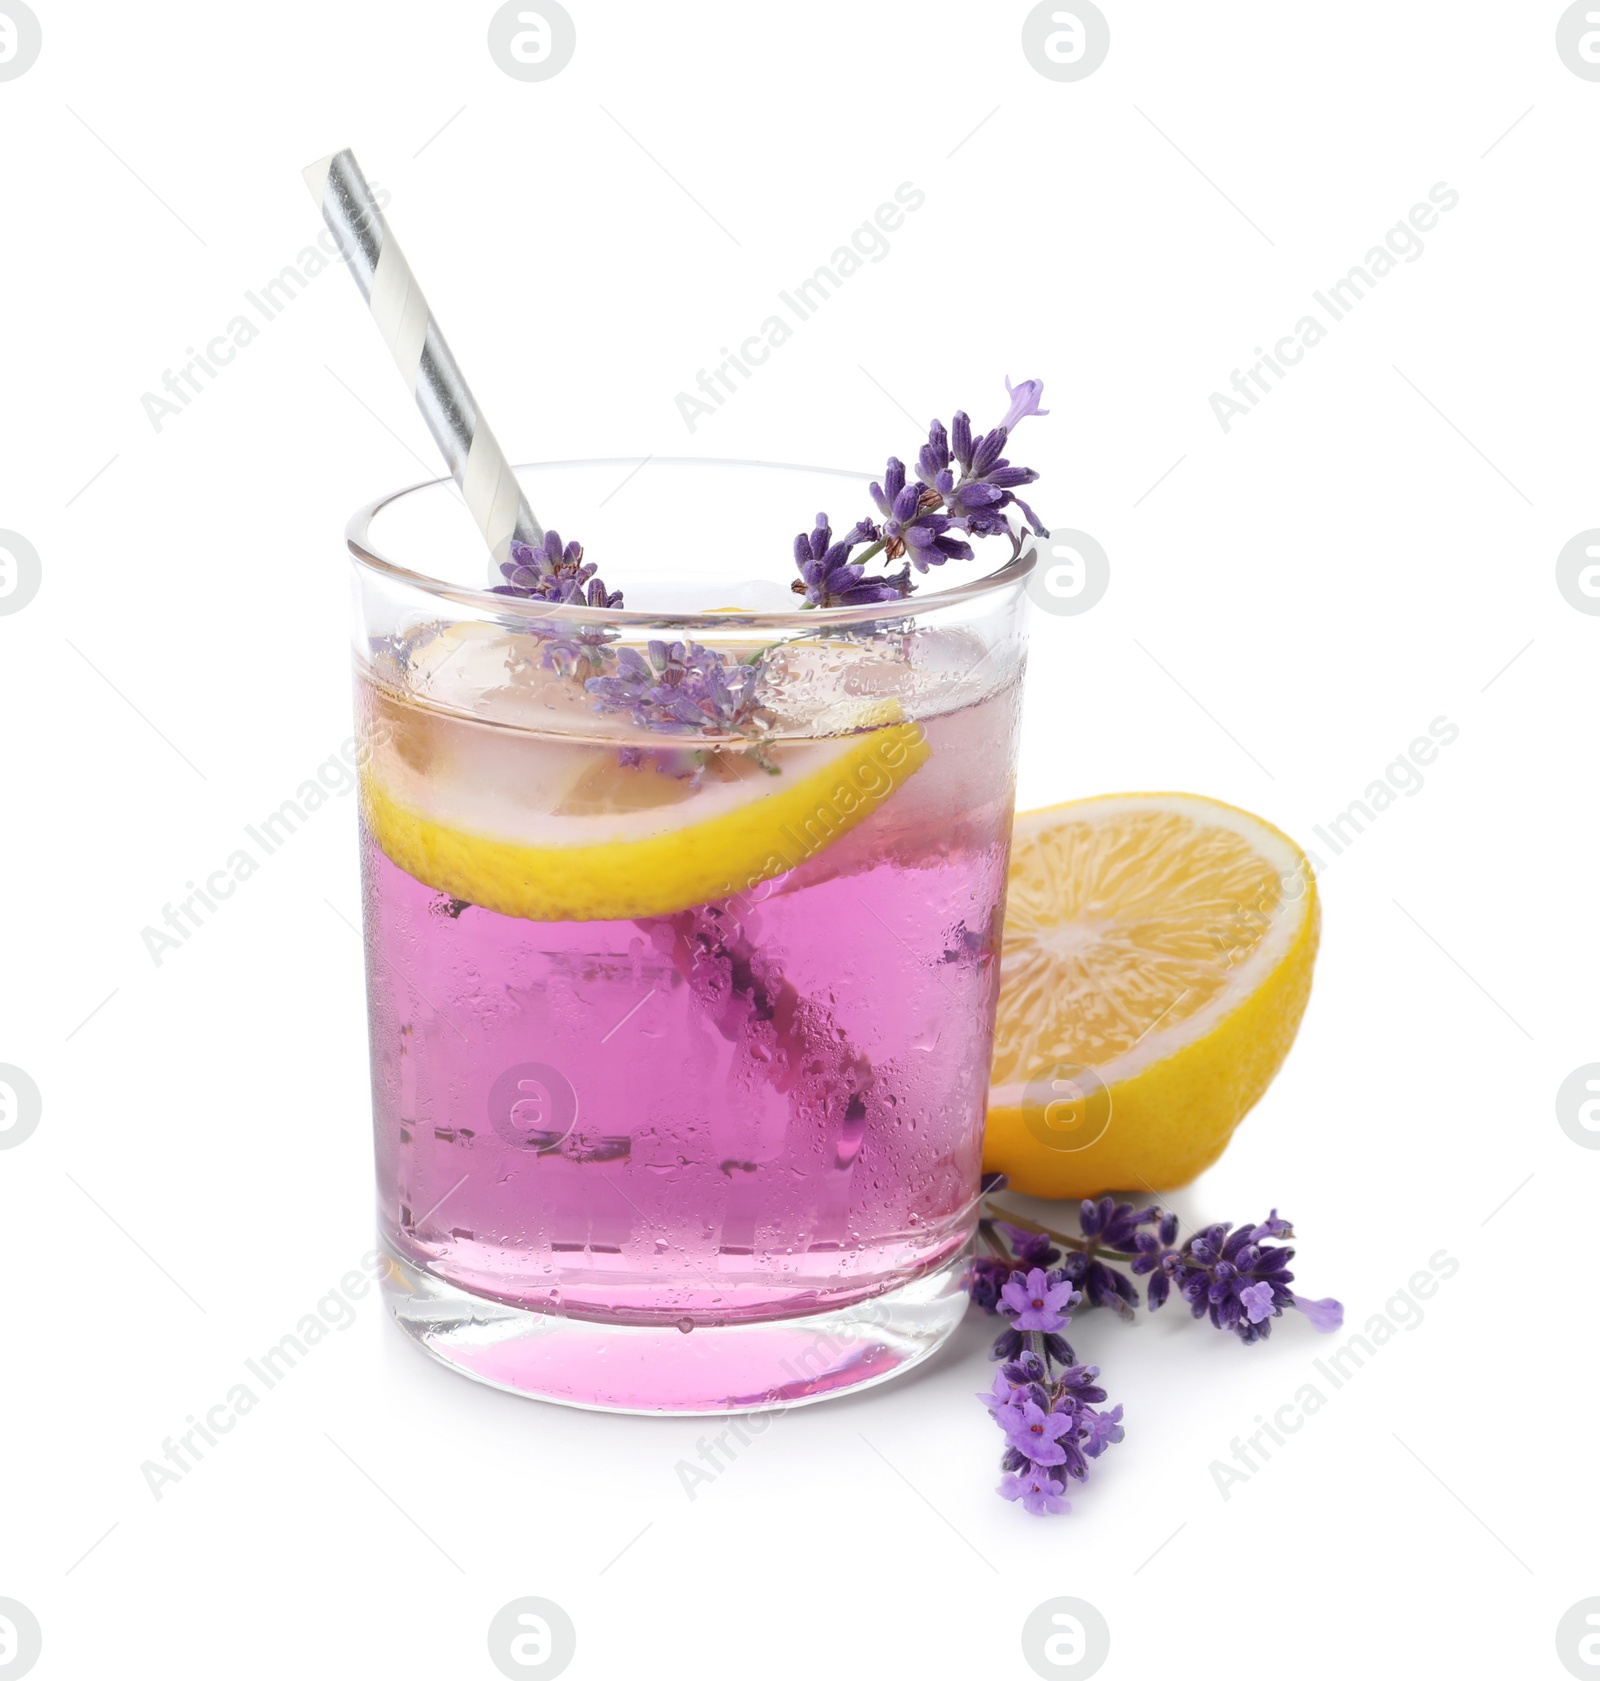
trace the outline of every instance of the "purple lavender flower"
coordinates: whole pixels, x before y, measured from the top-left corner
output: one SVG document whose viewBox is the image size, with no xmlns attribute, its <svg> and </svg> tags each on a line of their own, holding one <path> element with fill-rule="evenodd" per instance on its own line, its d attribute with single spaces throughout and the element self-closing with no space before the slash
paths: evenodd
<svg viewBox="0 0 1600 1681">
<path fill-rule="evenodd" d="M 1013 387 L 1008 375 L 1004 381 L 1012 403 L 999 424 L 999 429 L 1008 433 L 1014 429 L 1021 419 L 1033 416 L 1044 416 L 1051 412 L 1038 407 L 1043 388 L 1043 381 L 1030 378 Z"/>
<path fill-rule="evenodd" d="M 1015 1362 L 1028 1346 L 1028 1338 L 1026 1333 L 1008 1327 L 996 1339 L 991 1349 L 991 1358 L 1003 1362 Z"/>
<path fill-rule="evenodd" d="M 1236 1333 L 1246 1344 L 1269 1336 L 1272 1320 L 1295 1301 L 1288 1264 L 1294 1251 L 1269 1245 L 1259 1240 L 1282 1226 L 1274 1214 L 1268 1223 L 1231 1229 L 1230 1223 L 1216 1223 L 1194 1234 L 1180 1250 L 1168 1252 L 1162 1259 L 1163 1270 L 1170 1276 L 1174 1288 L 1189 1304 L 1194 1318 L 1209 1317 L 1213 1326 Z"/>
<path fill-rule="evenodd" d="M 1048 1374 L 1048 1366 L 1039 1354 L 1030 1349 L 1020 1354 L 1014 1361 L 1007 1362 L 1001 1369 L 1003 1375 L 1011 1384 L 1018 1385 L 1042 1383 Z"/>
<path fill-rule="evenodd" d="M 1037 1465 L 1058 1466 L 1062 1477 L 1086 1481 L 1089 1461 L 1123 1438 L 1121 1406 L 1104 1413 L 1072 1393 L 1063 1380 L 1048 1381 L 1019 1392 L 1015 1405 L 996 1408 L 993 1415 L 1007 1435 L 1001 1463 L 1004 1471 L 1019 1473 Z M 1104 1391 L 1094 1390 L 1100 1400 Z"/>
<path fill-rule="evenodd" d="M 1010 1245 L 1015 1261 L 1025 1267 L 1040 1267 L 1048 1269 L 1061 1259 L 1061 1251 L 1054 1246 L 1048 1234 L 1031 1232 L 1004 1221 L 997 1221 L 996 1227 Z"/>
<path fill-rule="evenodd" d="M 1070 1283 L 1056 1274 L 1051 1274 L 1035 1266 L 1023 1277 L 1012 1276 L 1001 1290 L 1002 1312 L 1013 1318 L 1014 1328 L 1020 1331 L 1059 1332 L 1068 1322 L 1068 1309 L 1078 1298 Z"/>
<path fill-rule="evenodd" d="M 518 634 L 532 639 L 539 648 L 539 666 L 562 676 L 586 680 L 603 672 L 607 662 L 607 647 L 617 638 L 618 632 L 600 625 L 562 626 L 544 620 L 517 625 Z M 513 676 L 531 666 L 534 662 L 514 653 L 507 662 Z"/>
<path fill-rule="evenodd" d="M 948 436 L 944 423 L 936 418 L 931 424 L 927 441 L 920 451 L 918 458 L 918 479 L 924 486 L 939 489 L 942 496 L 955 485 L 952 476 L 947 487 L 939 487 L 939 476 L 947 472 L 952 458 Z"/>
<path fill-rule="evenodd" d="M 574 540 L 563 547 L 559 533 L 551 529 L 537 548 L 515 540 L 511 545 L 509 559 L 500 566 L 507 583 L 494 587 L 494 593 L 559 603 L 570 603 L 602 608 L 621 607 L 623 600 L 621 592 L 610 592 L 595 575 L 597 568 L 593 563 L 583 563 L 583 546 Z"/>
<path fill-rule="evenodd" d="M 950 431 L 936 418 L 917 457 L 917 478 L 911 481 L 901 460 L 890 458 L 883 479 L 870 487 L 880 520 L 861 522 L 835 544 L 827 517 L 819 513 L 814 531 L 796 538 L 795 557 L 800 579 L 791 586 L 813 606 L 847 605 L 901 598 L 912 591 L 911 568 L 920 574 L 951 559 L 974 558 L 967 536 L 1013 535 L 1006 510 L 1015 505 L 1038 535 L 1049 534 L 1016 491 L 1039 477 L 1032 469 L 1012 465 L 1003 454 L 1010 432 L 1024 418 L 1041 413 L 1042 381 L 1028 379 L 1015 386 L 1006 378 L 1009 405 L 999 426 L 975 440 L 967 414 L 958 411 Z M 899 573 L 868 579 L 864 567 L 879 554 L 908 563 Z"/>
<path fill-rule="evenodd" d="M 1238 1291 L 1238 1300 L 1251 1324 L 1257 1324 L 1271 1317 L 1274 1311 L 1273 1291 L 1271 1285 L 1265 1282 L 1258 1282 L 1244 1287 Z"/>
<path fill-rule="evenodd" d="M 1015 1412 L 1020 1418 L 1019 1403 L 1020 1392 L 1016 1385 L 1007 1379 L 1005 1372 L 996 1372 L 991 1390 L 979 1393 L 977 1397 L 988 1409 L 1005 1430 L 1010 1430 L 1010 1415 Z"/>
<path fill-rule="evenodd" d="M 1156 1206 L 1141 1209 L 1105 1196 L 1085 1201 L 1078 1212 L 1082 1237 L 1020 1227 L 989 1212 L 980 1219 L 980 1231 L 995 1253 L 974 1263 L 972 1300 L 1007 1320 L 991 1351 L 1002 1367 L 990 1390 L 980 1397 L 1005 1435 L 1002 1495 L 1039 1514 L 1067 1509 L 1061 1495 L 1069 1480 L 1086 1478 L 1090 1462 L 1124 1439 L 1122 1406 L 1105 1408 L 1098 1367 L 1080 1364 L 1062 1334 L 1074 1304 L 1106 1305 L 1129 1317 L 1138 1292 L 1119 1267 L 1149 1278 L 1149 1307 L 1161 1307 L 1175 1288 L 1194 1312 L 1249 1343 L 1263 1339 L 1286 1307 L 1304 1312 L 1318 1331 L 1337 1331 L 1344 1317 L 1338 1301 L 1297 1296 L 1290 1288 L 1292 1251 L 1267 1240 L 1293 1236 L 1292 1226 L 1273 1209 L 1265 1221 L 1235 1229 L 1228 1223 L 1211 1224 L 1178 1246 L 1178 1217 Z M 984 1195 L 1002 1185 L 984 1183 Z"/>
<path fill-rule="evenodd" d="M 1026 1510 L 1035 1515 L 1053 1515 L 1071 1510 L 1068 1502 L 1063 1498 L 1064 1484 L 1051 1477 L 1045 1469 L 1030 1464 L 1024 1471 L 1005 1474 L 997 1491 L 1008 1501 L 1021 1500 Z"/>
<path fill-rule="evenodd" d="M 1291 1306 L 1299 1307 L 1318 1329 L 1339 1327 L 1343 1310 L 1335 1299 L 1298 1298 L 1290 1288 L 1293 1250 L 1270 1245 L 1266 1239 L 1293 1236 L 1293 1226 L 1273 1209 L 1265 1221 L 1235 1231 L 1227 1222 L 1204 1229 L 1179 1248 L 1177 1215 L 1153 1206 L 1141 1210 L 1107 1196 L 1083 1202 L 1079 1217 L 1083 1239 L 1059 1239 L 1070 1246 L 1056 1271 L 1090 1307 L 1107 1306 L 1129 1318 L 1138 1293 L 1119 1265 L 1126 1264 L 1133 1276 L 1149 1276 L 1147 1304 L 1153 1310 L 1163 1306 L 1176 1286 L 1195 1314 L 1252 1342 L 1270 1333 L 1270 1321 Z M 1004 1311 L 1005 1285 L 1043 1256 L 1031 1246 L 1048 1242 L 1050 1236 L 1024 1232 L 1002 1220 L 991 1218 L 983 1223 L 996 1248 L 1009 1241 L 1011 1254 L 986 1259 L 983 1287 L 974 1297 L 986 1311 Z M 1047 1266 L 1060 1252 L 1051 1250 Z"/>
<path fill-rule="evenodd" d="M 1030 1398 L 1007 1410 L 1004 1419 L 998 1409 L 995 1415 L 1006 1431 L 1007 1445 L 1021 1453 L 1035 1465 L 1060 1465 L 1067 1460 L 1068 1454 L 1060 1439 L 1075 1429 L 1076 1421 L 1072 1413 L 1046 1410 Z"/>
<path fill-rule="evenodd" d="M 935 419 L 917 458 L 917 479 L 911 480 L 899 458 L 890 458 L 882 481 L 870 485 L 880 520 L 862 519 L 836 542 L 827 515 L 818 513 L 814 529 L 795 538 L 794 555 L 799 576 L 790 586 L 811 608 L 870 605 L 905 599 L 913 589 L 912 577 L 953 559 L 972 560 L 971 536 L 1010 535 L 1018 548 L 1006 510 L 1015 506 L 1038 536 L 1049 535 L 1033 511 L 1016 493 L 1039 477 L 1033 469 L 1014 465 L 1003 455 L 1011 433 L 1024 418 L 1049 413 L 1040 406 L 1043 382 L 1032 378 L 1014 385 L 1007 376 L 1008 406 L 997 427 L 975 438 L 967 414 L 958 411 L 950 429 Z M 513 542 L 496 594 L 604 609 L 622 606 L 622 593 L 608 590 L 576 541 L 565 544 L 553 529 L 536 544 Z M 898 571 L 868 576 L 867 565 L 878 556 L 905 562 Z M 580 653 L 567 662 L 576 672 L 588 657 Z M 643 682 L 632 668 L 622 676 Z"/>
<path fill-rule="evenodd" d="M 1140 1229 L 1157 1221 L 1160 1215 L 1160 1209 L 1150 1207 L 1136 1211 L 1131 1204 L 1117 1202 L 1110 1196 L 1082 1201 L 1079 1212 L 1080 1227 L 1086 1239 L 1095 1240 L 1104 1248 L 1122 1253 L 1132 1253 Z"/>
<path fill-rule="evenodd" d="M 1165 1265 L 1166 1258 L 1173 1250 L 1179 1227 L 1177 1215 L 1157 1210 L 1159 1217 L 1154 1231 L 1142 1230 L 1135 1234 L 1134 1243 L 1137 1252 L 1131 1263 L 1130 1270 L 1137 1275 L 1151 1274 L 1147 1292 L 1147 1306 L 1152 1311 L 1163 1305 L 1170 1294 L 1171 1279 Z"/>
<path fill-rule="evenodd" d="M 1315 1330 L 1321 1333 L 1337 1332 L 1343 1325 L 1344 1311 L 1342 1304 L 1334 1298 L 1312 1299 L 1291 1293 L 1290 1305 L 1306 1315 Z"/>
<path fill-rule="evenodd" d="M 995 1357 L 1003 1363 L 990 1391 L 980 1396 L 1006 1438 L 1000 1467 L 1006 1475 L 998 1491 L 1009 1500 L 1021 1500 L 1028 1512 L 1043 1515 L 1067 1510 L 1062 1494 L 1069 1478 L 1084 1479 L 1088 1461 L 1122 1438 L 1121 1407 L 1102 1414 L 1095 1405 L 1107 1398 L 1097 1382 L 1098 1368 L 1077 1364 L 1071 1348 L 1060 1334 L 1068 1322 L 1068 1311 L 1078 1297 L 1061 1273 L 1021 1264 L 1002 1254 L 995 1259 L 1013 1270 L 1001 1288 L 999 1310 L 1012 1322 L 995 1344 Z M 1057 1254 L 1047 1234 L 1029 1233 L 1008 1224 L 987 1223 L 1039 1259 Z M 1047 1473 L 1059 1467 L 1059 1480 Z"/>
<path fill-rule="evenodd" d="M 1010 526 L 1004 510 L 1015 504 L 1037 535 L 1049 535 L 1031 508 L 1014 493 L 1039 477 L 1035 470 L 1012 465 L 1003 454 L 1011 431 L 1025 417 L 1049 412 L 1038 407 L 1043 382 L 1029 379 L 1014 387 L 1008 378 L 1006 382 L 1011 403 L 997 428 L 975 438 L 966 412 L 956 413 L 949 434 L 941 421 L 935 420 L 918 458 L 919 481 L 930 506 L 946 509 L 957 527 L 977 536 L 1009 534 Z"/>
<path fill-rule="evenodd" d="M 651 640 L 645 654 L 627 646 L 618 650 L 616 670 L 609 676 L 588 679 L 585 686 L 601 706 L 630 711 L 634 724 L 659 731 L 714 737 L 733 735 L 757 736 L 772 725 L 776 715 L 762 702 L 763 674 L 760 662 L 740 663 L 695 643 Z"/>
<path fill-rule="evenodd" d="M 1062 1261 L 1062 1253 L 1046 1234 L 1032 1232 L 1005 1221 L 995 1220 L 992 1228 L 1010 1252 L 974 1258 L 969 1276 L 969 1295 L 983 1312 L 999 1312 L 1001 1292 L 1005 1284 L 1014 1274 L 1038 1267 L 1049 1271 Z M 1005 1188 L 1004 1175 L 987 1175 L 984 1193 Z M 1070 1270 L 1073 1257 L 1069 1256 L 1066 1264 L 1069 1280 L 1076 1284 Z"/>
<path fill-rule="evenodd" d="M 1099 1367 L 1074 1364 L 1069 1366 L 1059 1375 L 1058 1382 L 1063 1392 L 1071 1396 L 1076 1404 L 1083 1406 L 1105 1400 L 1106 1392 L 1098 1386 Z"/>
<path fill-rule="evenodd" d="M 826 514 L 818 513 L 813 531 L 796 536 L 794 546 L 795 562 L 800 575 L 791 585 L 793 591 L 804 596 L 807 607 L 828 607 L 863 605 L 903 598 L 912 589 L 908 567 L 903 567 L 899 573 L 866 579 L 864 562 L 851 563 L 851 551 L 865 542 L 884 546 L 882 534 L 871 521 L 863 519 L 838 541 L 834 543 Z"/>
<path fill-rule="evenodd" d="M 972 1261 L 968 1284 L 970 1298 L 985 1313 L 997 1312 L 1002 1287 L 1015 1269 L 1011 1261 L 1000 1257 L 980 1256 Z"/>
<path fill-rule="evenodd" d="M 1123 1407 L 1119 1404 L 1105 1413 L 1090 1407 L 1083 1408 L 1083 1415 L 1087 1421 L 1087 1432 L 1083 1440 L 1083 1452 L 1089 1459 L 1098 1458 L 1107 1446 L 1119 1443 L 1125 1438 L 1122 1425 Z"/>
<path fill-rule="evenodd" d="M 1035 482 L 1039 475 L 1031 468 L 1013 466 L 1003 455 L 1009 432 L 1004 424 L 974 439 L 969 418 L 963 410 L 954 416 L 947 453 L 961 469 L 959 479 L 947 464 L 925 481 L 964 530 L 979 536 L 1009 534 L 1010 526 L 1003 510 L 1015 504 L 1037 535 L 1049 535 L 1028 504 L 1015 494 L 1017 488 Z M 939 439 L 944 430 L 937 422 L 918 465 L 931 465 L 940 455 Z"/>
<path fill-rule="evenodd" d="M 939 491 L 916 483 L 907 484 L 905 465 L 896 458 L 889 459 L 882 484 L 874 482 L 869 491 L 882 517 L 881 534 L 889 560 L 909 556 L 910 564 L 920 573 L 951 559 L 972 560 L 974 552 L 968 544 L 947 534 L 953 527 L 960 528 L 956 519 L 937 511 L 943 504 Z"/>
<path fill-rule="evenodd" d="M 1100 1258 L 1101 1250 L 1123 1255 L 1134 1252 L 1142 1227 L 1158 1220 L 1161 1211 L 1151 1208 L 1135 1212 L 1131 1204 L 1117 1203 L 1109 1196 L 1083 1202 L 1080 1209 L 1080 1225 L 1087 1243 L 1085 1250 L 1068 1256 L 1064 1269 L 1089 1306 L 1107 1306 L 1124 1318 L 1132 1318 L 1139 1293 L 1127 1276 Z"/>
</svg>

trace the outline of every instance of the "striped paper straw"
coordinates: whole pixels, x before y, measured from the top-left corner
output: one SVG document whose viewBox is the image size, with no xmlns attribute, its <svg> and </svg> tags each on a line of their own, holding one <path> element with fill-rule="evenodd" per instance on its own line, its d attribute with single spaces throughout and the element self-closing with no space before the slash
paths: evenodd
<svg viewBox="0 0 1600 1681">
<path fill-rule="evenodd" d="M 309 166 L 303 173 L 371 313 L 497 564 L 506 561 L 513 538 L 537 546 L 544 535 L 441 333 L 423 295 L 351 151 L 346 149 Z"/>
</svg>

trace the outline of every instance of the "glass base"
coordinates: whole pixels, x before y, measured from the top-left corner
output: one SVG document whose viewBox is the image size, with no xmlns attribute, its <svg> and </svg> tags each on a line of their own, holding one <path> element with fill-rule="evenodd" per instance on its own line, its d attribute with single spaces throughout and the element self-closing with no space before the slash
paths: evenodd
<svg viewBox="0 0 1600 1681">
<path fill-rule="evenodd" d="M 855 1304 L 806 1316 L 681 1330 L 675 1325 L 610 1324 L 517 1308 L 466 1292 L 389 1251 L 382 1284 L 389 1309 L 402 1328 L 432 1356 L 470 1378 L 512 1393 L 587 1409 L 634 1413 L 713 1414 L 783 1409 L 878 1384 L 927 1358 L 951 1335 L 968 1306 L 964 1280 L 967 1251 L 905 1285 Z"/>
</svg>

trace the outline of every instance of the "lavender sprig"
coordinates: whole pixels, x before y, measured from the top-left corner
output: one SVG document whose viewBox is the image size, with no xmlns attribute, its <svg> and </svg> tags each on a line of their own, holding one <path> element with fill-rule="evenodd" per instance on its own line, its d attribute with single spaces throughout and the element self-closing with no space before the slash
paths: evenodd
<svg viewBox="0 0 1600 1681">
<path fill-rule="evenodd" d="M 1098 1368 L 1080 1366 L 1063 1336 L 1072 1306 L 1107 1306 L 1132 1320 L 1140 1292 L 1128 1274 L 1147 1276 L 1146 1307 L 1156 1311 L 1176 1293 L 1193 1313 L 1248 1344 L 1266 1339 L 1273 1320 L 1291 1307 L 1305 1314 L 1318 1332 L 1335 1332 L 1343 1322 L 1343 1306 L 1333 1298 L 1309 1299 L 1291 1290 L 1293 1250 L 1270 1240 L 1294 1237 L 1293 1228 L 1273 1210 L 1265 1221 L 1236 1228 L 1226 1222 L 1208 1225 L 1178 1245 L 1178 1218 L 1156 1204 L 1140 1209 L 1107 1196 L 1080 1204 L 1080 1237 L 986 1213 L 978 1230 L 991 1252 L 973 1261 L 970 1290 L 974 1304 L 1009 1321 L 994 1344 L 993 1357 L 1005 1363 L 990 1392 L 980 1397 L 1008 1434 L 1001 1494 L 1039 1515 L 1066 1510 L 1064 1478 L 1086 1476 L 1086 1461 L 1123 1437 L 1120 1406 L 1104 1414 L 1093 1406 L 1106 1396 L 1095 1384 Z M 986 1193 L 1002 1187 L 997 1175 L 984 1183 Z"/>
<path fill-rule="evenodd" d="M 573 604 L 604 608 L 622 607 L 622 592 L 611 592 L 595 575 L 597 567 L 583 561 L 584 547 L 575 540 L 563 546 L 559 533 L 550 529 L 538 548 L 515 540 L 511 545 L 509 559 L 500 566 L 507 583 L 494 586 L 493 593 L 563 604 Z"/>
<path fill-rule="evenodd" d="M 1267 1238 L 1293 1237 L 1292 1227 L 1273 1210 L 1262 1224 L 1234 1229 L 1230 1223 L 1215 1223 L 1193 1234 L 1180 1248 L 1171 1247 L 1177 1223 L 1170 1215 L 1164 1217 L 1155 1233 L 1141 1232 L 1131 1271 L 1151 1274 L 1147 1297 L 1152 1308 L 1161 1306 L 1173 1289 L 1189 1303 L 1193 1318 L 1209 1317 L 1215 1327 L 1233 1332 L 1246 1344 L 1267 1338 L 1274 1319 L 1290 1306 L 1306 1314 L 1318 1331 L 1333 1332 L 1343 1324 L 1343 1308 L 1334 1298 L 1303 1298 L 1289 1288 L 1294 1276 L 1287 1267 L 1295 1251 L 1265 1242 Z"/>
<path fill-rule="evenodd" d="M 1081 1298 L 1063 1274 L 1037 1266 L 1014 1272 L 1001 1289 L 994 1309 L 1011 1323 L 995 1342 L 993 1354 L 1002 1364 L 990 1391 L 979 1395 L 1004 1434 L 1002 1498 L 1021 1501 L 1028 1512 L 1042 1516 L 1070 1509 L 1064 1497 L 1069 1478 L 1081 1481 L 1087 1478 L 1088 1461 L 1123 1439 L 1122 1406 L 1101 1411 L 1107 1393 L 1097 1385 L 1098 1367 L 1080 1365 L 1062 1334 L 1070 1322 L 1070 1310 Z"/>
<path fill-rule="evenodd" d="M 801 576 L 790 586 L 795 593 L 804 595 L 807 607 L 863 605 L 902 598 L 912 590 L 908 566 L 898 573 L 865 580 L 865 558 L 852 564 L 849 558 L 852 550 L 863 542 L 879 540 L 879 531 L 870 521 L 862 520 L 838 542 L 834 542 L 826 513 L 818 513 L 813 532 L 798 534 L 794 543 L 795 564 Z"/>
<path fill-rule="evenodd" d="M 947 534 L 952 529 L 967 529 L 958 518 L 938 512 L 945 504 L 942 494 L 931 486 L 918 482 L 908 484 L 904 464 L 898 458 L 890 457 L 882 483 L 873 482 L 869 492 L 883 520 L 874 533 L 882 540 L 886 557 L 892 560 L 907 556 L 919 574 L 950 559 L 973 559 L 972 546 Z M 942 425 L 935 420 L 933 428 L 942 432 Z"/>
<path fill-rule="evenodd" d="M 997 427 L 975 438 L 966 412 L 957 412 L 949 429 L 936 418 L 917 457 L 917 477 L 911 480 L 903 461 L 891 457 L 881 482 L 873 482 L 870 491 L 879 519 L 863 519 L 835 543 L 827 515 L 818 514 L 814 530 L 795 538 L 795 562 L 800 575 L 790 587 L 811 607 L 845 606 L 904 598 L 914 587 L 910 569 L 920 574 L 951 559 L 973 559 L 969 537 L 1010 535 L 1014 554 L 1021 547 L 1005 510 L 1015 506 L 1037 536 L 1049 533 L 1016 490 L 1038 479 L 1035 469 L 1012 465 L 1003 455 L 1011 432 L 1023 418 L 1049 413 L 1039 407 L 1043 381 L 1029 379 L 1014 386 L 1006 379 L 1010 405 Z M 867 577 L 865 566 L 880 554 L 888 561 L 907 561 L 899 572 Z"/>
<path fill-rule="evenodd" d="M 1010 534 L 1003 510 L 1015 504 L 1038 536 L 1049 535 L 1029 506 L 1014 494 L 1017 488 L 1036 481 L 1039 475 L 1032 469 L 1012 466 L 1002 455 L 1011 430 L 1024 417 L 1049 413 L 1037 407 L 1043 382 L 1031 380 L 1013 388 L 1008 379 L 1007 388 L 1013 402 L 998 427 L 975 439 L 965 413 L 955 415 L 948 445 L 944 443 L 943 428 L 936 423 L 918 464 L 923 477 L 958 513 L 968 530 L 977 535 Z M 961 469 L 959 480 L 950 470 L 952 459 Z"/>
<path fill-rule="evenodd" d="M 563 677 L 582 680 L 603 674 L 612 658 L 609 645 L 617 639 L 618 633 L 604 626 L 589 624 L 573 628 L 549 622 L 533 621 L 517 625 L 518 633 L 532 641 L 539 649 L 538 665 Z M 514 673 L 530 668 L 534 662 L 520 652 L 512 656 L 511 668 Z"/>
<path fill-rule="evenodd" d="M 973 1300 L 991 1313 L 1007 1278 L 1019 1270 L 1059 1259 L 1058 1244 L 1068 1251 L 1061 1270 L 1090 1306 L 1107 1306 L 1130 1320 L 1140 1291 L 1120 1266 L 1137 1276 L 1149 1275 L 1145 1304 L 1150 1311 L 1163 1307 L 1175 1289 L 1194 1315 L 1251 1343 L 1268 1337 L 1272 1321 L 1290 1307 L 1306 1314 L 1318 1331 L 1336 1331 L 1342 1324 L 1343 1307 L 1333 1298 L 1312 1299 L 1289 1289 L 1295 1275 L 1287 1269 L 1295 1251 L 1267 1240 L 1294 1237 L 1292 1225 L 1273 1210 L 1265 1222 L 1234 1228 L 1230 1221 L 1208 1225 L 1177 1246 L 1178 1216 L 1154 1204 L 1140 1210 L 1107 1196 L 1082 1202 L 1079 1212 L 1081 1238 L 987 1216 L 979 1227 L 996 1253 L 974 1262 Z"/>
<path fill-rule="evenodd" d="M 612 674 L 588 679 L 584 686 L 600 705 L 629 711 L 636 726 L 671 734 L 722 737 L 738 735 L 754 739 L 772 726 L 776 715 L 762 702 L 763 674 L 761 660 L 740 662 L 693 642 L 651 640 L 645 653 L 626 646 L 618 650 Z"/>
<path fill-rule="evenodd" d="M 572 629 L 535 621 L 521 628 L 540 645 L 540 664 L 565 676 L 582 680 L 598 709 L 629 711 L 635 725 L 663 733 L 712 737 L 744 736 L 753 740 L 770 728 L 776 716 L 760 699 L 764 674 L 759 660 L 741 661 L 693 642 L 650 640 L 645 655 L 632 648 L 610 649 L 619 634 L 603 625 L 582 625 Z M 558 531 L 549 530 L 538 548 L 513 541 L 510 559 L 500 568 L 507 581 L 493 592 L 525 599 L 600 608 L 621 607 L 623 593 L 609 591 L 576 541 L 563 545 Z M 765 766 L 772 768 L 757 747 L 752 749 Z"/>
</svg>

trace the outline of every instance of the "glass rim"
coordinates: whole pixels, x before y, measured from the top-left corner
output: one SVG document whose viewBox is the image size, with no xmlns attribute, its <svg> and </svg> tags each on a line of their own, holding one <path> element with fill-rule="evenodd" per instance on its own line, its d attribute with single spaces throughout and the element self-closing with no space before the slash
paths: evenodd
<svg viewBox="0 0 1600 1681">
<path fill-rule="evenodd" d="M 691 613 L 593 607 L 575 603 L 553 603 L 499 594 L 491 589 L 452 584 L 402 565 L 381 553 L 369 537 L 369 528 L 378 515 L 407 496 L 455 483 L 448 474 L 388 492 L 359 507 L 346 523 L 345 540 L 357 566 L 459 606 L 489 610 L 499 615 L 537 609 L 539 618 L 621 626 L 648 626 L 696 629 L 750 625 L 788 630 L 867 623 L 922 613 L 984 597 L 1024 580 L 1037 563 L 1036 537 L 1024 531 L 1021 550 L 997 569 L 970 580 L 892 601 L 831 608 L 799 608 L 783 611 L 731 610 Z M 655 455 L 641 459 L 665 466 L 750 467 L 825 474 L 870 484 L 872 475 L 854 470 L 737 458 Z M 544 468 L 641 465 L 639 456 L 567 459 L 513 464 L 513 473 Z"/>
</svg>

